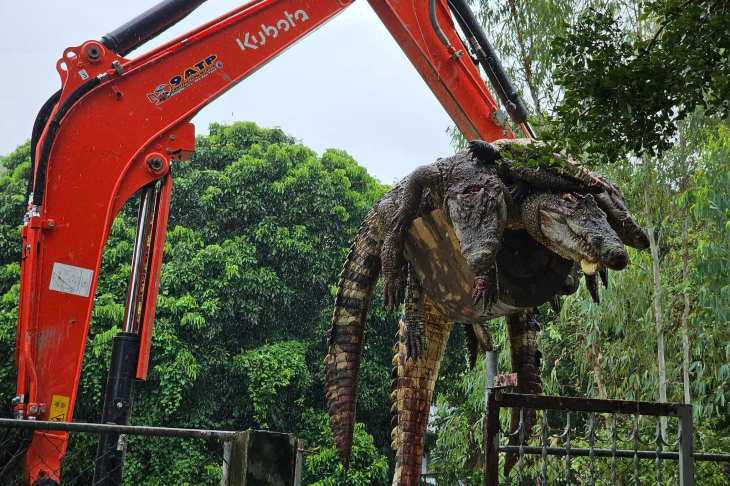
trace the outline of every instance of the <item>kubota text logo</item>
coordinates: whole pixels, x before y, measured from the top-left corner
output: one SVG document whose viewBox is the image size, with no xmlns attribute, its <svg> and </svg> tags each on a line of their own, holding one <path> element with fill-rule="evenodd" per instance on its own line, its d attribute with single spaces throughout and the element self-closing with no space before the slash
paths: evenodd
<svg viewBox="0 0 730 486">
<path fill-rule="evenodd" d="M 267 26 L 261 23 L 261 31 L 255 34 L 246 33 L 243 39 L 237 37 L 236 41 L 241 50 L 252 49 L 256 49 L 265 45 L 267 37 L 277 38 L 280 31 L 287 31 L 296 26 L 296 21 L 305 21 L 309 18 L 306 11 L 299 9 L 292 16 L 288 11 L 284 11 L 284 18 L 278 21 L 275 26 Z"/>
<path fill-rule="evenodd" d="M 217 55 L 211 55 L 193 66 L 186 69 L 182 75 L 177 75 L 171 78 L 168 83 L 159 85 L 154 92 L 147 95 L 149 101 L 158 105 L 166 101 L 189 87 L 205 78 L 217 70 L 223 67 L 223 62 L 217 61 Z"/>
</svg>

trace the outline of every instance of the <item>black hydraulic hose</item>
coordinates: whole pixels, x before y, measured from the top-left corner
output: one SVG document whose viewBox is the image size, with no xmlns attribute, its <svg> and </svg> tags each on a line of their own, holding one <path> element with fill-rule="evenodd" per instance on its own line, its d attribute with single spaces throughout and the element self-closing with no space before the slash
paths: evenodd
<svg viewBox="0 0 730 486">
<path fill-rule="evenodd" d="M 47 132 L 42 144 L 41 153 L 38 161 L 37 178 L 36 176 L 33 192 L 33 206 L 42 206 L 46 183 L 46 175 L 50 153 L 54 143 L 61 122 L 70 109 L 86 94 L 101 83 L 102 77 L 98 76 L 90 79 L 73 91 L 64 101 L 49 124 Z"/>
<path fill-rule="evenodd" d="M 490 81 L 514 123 L 520 125 L 527 121 L 528 114 L 527 110 L 498 58 L 496 53 L 487 38 L 481 26 L 465 0 L 448 0 L 449 5 L 466 35 L 471 39 L 475 40 L 477 45 L 473 46 L 480 62 L 483 66 Z"/>
<path fill-rule="evenodd" d="M 160 34 L 187 16 L 207 0 L 164 0 L 120 27 L 102 37 L 101 41 L 104 46 L 119 56 L 124 56 L 136 48 Z"/>
<path fill-rule="evenodd" d="M 31 194 L 34 182 L 34 175 L 36 163 L 36 147 L 52 113 L 53 109 L 58 103 L 61 96 L 62 90 L 57 90 L 45 103 L 40 110 L 35 120 L 32 131 L 30 152 L 31 164 L 30 173 L 26 190 L 25 201 L 27 203 Z"/>
<path fill-rule="evenodd" d="M 448 49 L 452 49 L 450 42 L 441 28 L 438 22 L 436 15 L 436 0 L 429 0 L 429 16 L 432 27 L 437 35 L 437 36 L 444 46 Z"/>
</svg>

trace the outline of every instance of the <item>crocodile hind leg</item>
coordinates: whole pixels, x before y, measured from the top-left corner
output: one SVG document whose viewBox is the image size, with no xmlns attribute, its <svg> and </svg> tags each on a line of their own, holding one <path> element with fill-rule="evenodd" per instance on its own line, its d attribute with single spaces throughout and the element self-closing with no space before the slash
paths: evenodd
<svg viewBox="0 0 730 486">
<path fill-rule="evenodd" d="M 512 371 L 517 374 L 517 387 L 513 387 L 513 393 L 532 394 L 542 394 L 542 383 L 540 375 L 541 355 L 537 343 L 537 333 L 540 328 L 534 314 L 529 312 L 522 312 L 517 314 L 507 315 L 506 321 L 509 340 Z M 520 416 L 520 409 L 512 409 L 510 428 L 509 445 L 519 445 L 519 434 L 515 434 L 519 426 Z M 525 408 L 523 413 L 525 436 L 529 436 L 536 421 L 536 411 Z M 514 453 L 508 453 L 505 457 L 504 473 L 506 478 L 518 459 Z"/>
<path fill-rule="evenodd" d="M 387 308 L 392 312 L 403 302 L 407 279 L 407 271 L 408 263 L 404 255 L 405 244 L 403 238 L 400 233 L 392 232 L 386 235 L 381 251 L 382 273 L 382 284 L 383 306 Z"/>
<path fill-rule="evenodd" d="M 404 309 L 402 318 L 403 326 L 400 334 L 405 339 L 406 351 L 405 359 L 411 358 L 416 361 L 422 357 L 425 353 L 427 348 L 427 337 L 426 320 L 424 304 L 425 295 L 422 287 L 410 265 L 408 265 L 408 284 L 405 291 L 405 298 Z"/>
<path fill-rule="evenodd" d="M 435 382 L 437 378 L 440 365 L 452 325 L 450 321 L 435 310 L 432 303 L 423 295 L 427 340 L 427 347 L 423 357 L 417 360 L 407 359 L 407 350 L 404 317 L 399 324 L 398 342 L 395 347 L 391 401 L 392 424 L 393 428 L 391 435 L 393 440 L 392 447 L 396 452 L 396 463 L 392 486 L 415 486 L 419 484 L 424 443 Z"/>
</svg>

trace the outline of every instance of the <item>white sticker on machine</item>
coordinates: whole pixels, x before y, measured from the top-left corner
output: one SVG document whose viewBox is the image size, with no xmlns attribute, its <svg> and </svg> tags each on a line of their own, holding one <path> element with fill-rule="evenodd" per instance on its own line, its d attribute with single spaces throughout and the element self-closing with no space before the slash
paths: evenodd
<svg viewBox="0 0 730 486">
<path fill-rule="evenodd" d="M 85 297 L 89 296 L 94 273 L 92 270 L 82 268 L 54 262 L 53 271 L 49 288 L 56 291 Z"/>
</svg>

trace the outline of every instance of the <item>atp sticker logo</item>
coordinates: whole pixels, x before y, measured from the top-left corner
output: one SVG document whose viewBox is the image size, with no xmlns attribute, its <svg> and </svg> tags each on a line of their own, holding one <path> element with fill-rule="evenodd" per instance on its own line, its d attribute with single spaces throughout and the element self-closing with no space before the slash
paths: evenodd
<svg viewBox="0 0 730 486">
<path fill-rule="evenodd" d="M 147 95 L 149 100 L 154 103 L 159 104 L 167 100 L 170 96 L 172 92 L 172 87 L 168 84 L 164 84 L 157 87 L 153 93 Z"/>
<path fill-rule="evenodd" d="M 217 70 L 223 68 L 223 63 L 217 60 L 217 55 L 211 55 L 194 65 L 186 69 L 183 74 L 172 77 L 167 83 L 159 85 L 152 93 L 147 94 L 148 100 L 156 105 L 160 105 L 189 87 L 204 79 Z"/>
</svg>

